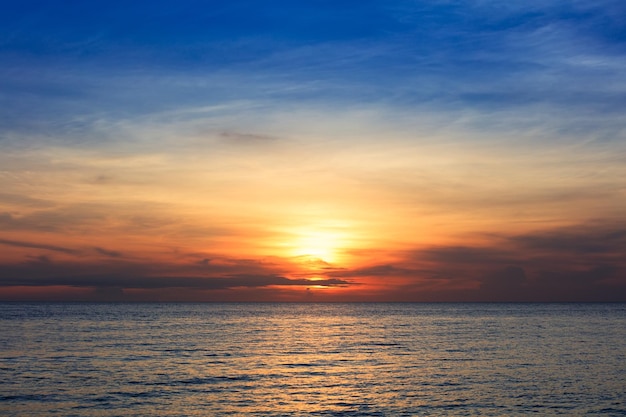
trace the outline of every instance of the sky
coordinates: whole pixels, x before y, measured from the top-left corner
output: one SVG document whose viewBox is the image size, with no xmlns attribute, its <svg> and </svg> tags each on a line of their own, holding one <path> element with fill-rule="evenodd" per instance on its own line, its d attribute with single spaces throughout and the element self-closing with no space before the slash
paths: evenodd
<svg viewBox="0 0 626 417">
<path fill-rule="evenodd" d="M 242 1 L 0 1 L 0 284 L 0 301 L 405 301 L 626 301 L 626 4 L 622 0 L 428 1 Z"/>
</svg>

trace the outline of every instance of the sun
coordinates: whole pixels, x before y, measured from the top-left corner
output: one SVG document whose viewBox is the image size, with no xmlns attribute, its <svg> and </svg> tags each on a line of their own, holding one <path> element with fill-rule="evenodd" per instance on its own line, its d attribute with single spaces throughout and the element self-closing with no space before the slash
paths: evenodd
<svg viewBox="0 0 626 417">
<path fill-rule="evenodd" d="M 338 261 L 343 241 L 343 236 L 338 232 L 329 230 L 317 229 L 299 229 L 293 234 L 295 235 L 288 245 L 289 249 L 289 255 L 295 257 L 306 256 L 319 259 L 325 262 L 333 263 Z"/>
</svg>

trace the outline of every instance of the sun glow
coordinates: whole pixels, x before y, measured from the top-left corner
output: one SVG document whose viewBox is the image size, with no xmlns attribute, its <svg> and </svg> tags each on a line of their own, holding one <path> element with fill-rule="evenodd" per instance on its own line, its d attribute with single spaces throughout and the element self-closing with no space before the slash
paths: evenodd
<svg viewBox="0 0 626 417">
<path fill-rule="evenodd" d="M 332 263 L 339 261 L 341 251 L 345 240 L 345 236 L 338 232 L 325 230 L 307 229 L 296 230 L 294 239 L 288 245 L 290 255 L 294 257 L 308 257 L 318 259 L 325 262 Z"/>
</svg>

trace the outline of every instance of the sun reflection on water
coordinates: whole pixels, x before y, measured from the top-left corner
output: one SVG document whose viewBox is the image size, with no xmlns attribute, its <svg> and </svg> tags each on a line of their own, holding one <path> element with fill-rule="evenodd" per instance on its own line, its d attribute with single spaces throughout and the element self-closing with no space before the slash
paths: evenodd
<svg viewBox="0 0 626 417">
<path fill-rule="evenodd" d="M 54 414 L 93 417 L 156 415 L 168 417 L 183 415 L 360 415 L 364 416 L 403 415 L 468 415 L 522 415 L 531 413 L 585 415 L 614 406 L 622 399 L 624 364 L 619 354 L 624 348 L 626 316 L 622 307 L 589 306 L 590 314 L 581 315 L 568 306 L 511 306 L 512 313 L 499 305 L 316 304 L 232 304 L 212 304 L 34 305 L 16 313 L 20 306 L 5 306 L 0 321 L 5 331 L 0 335 L 4 348 L 0 361 L 6 376 L 0 387 L 11 395 L 9 402 L 0 402 L 0 409 L 6 415 L 46 416 Z"/>
</svg>

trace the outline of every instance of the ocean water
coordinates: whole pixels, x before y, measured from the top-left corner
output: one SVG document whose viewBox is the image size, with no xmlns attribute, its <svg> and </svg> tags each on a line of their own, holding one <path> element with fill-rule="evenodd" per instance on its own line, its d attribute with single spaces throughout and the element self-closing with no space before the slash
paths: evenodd
<svg viewBox="0 0 626 417">
<path fill-rule="evenodd" d="M 626 304 L 30 304 L 0 303 L 0 416 L 221 416 L 244 415 L 271 416 L 314 415 L 331 416 L 542 415 L 626 415 Z"/>
</svg>

